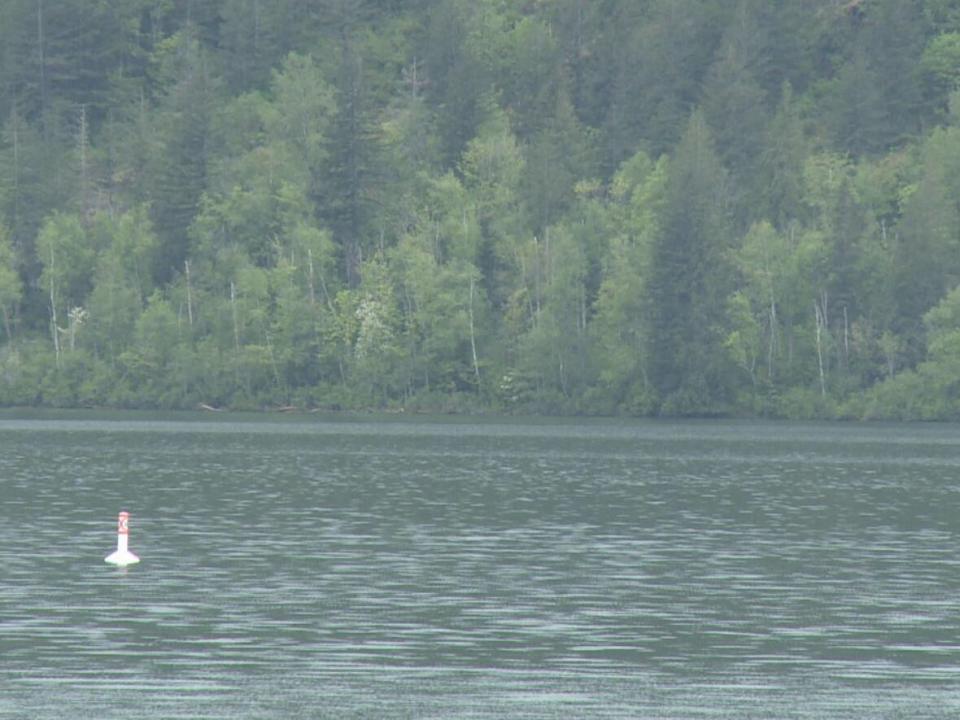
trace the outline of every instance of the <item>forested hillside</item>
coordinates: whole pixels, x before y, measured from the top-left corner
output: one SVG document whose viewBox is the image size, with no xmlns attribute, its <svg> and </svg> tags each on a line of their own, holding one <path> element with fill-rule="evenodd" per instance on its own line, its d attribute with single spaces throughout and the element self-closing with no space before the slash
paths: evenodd
<svg viewBox="0 0 960 720">
<path fill-rule="evenodd" d="M 794 417 L 960 418 L 960 6 L 950 0 L 49 0 L 0 0 L 0 405 L 278 408 L 357 408 L 661 415 L 743 414 Z"/>
</svg>

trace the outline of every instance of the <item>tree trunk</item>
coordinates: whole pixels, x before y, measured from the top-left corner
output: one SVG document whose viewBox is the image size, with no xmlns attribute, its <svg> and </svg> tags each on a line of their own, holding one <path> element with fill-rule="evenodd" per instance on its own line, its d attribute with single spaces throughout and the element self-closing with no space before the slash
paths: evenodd
<svg viewBox="0 0 960 720">
<path fill-rule="evenodd" d="M 0 306 L 0 310 L 2 313 L 5 331 L 8 339 L 8 342 L 12 342 L 13 337 L 10 316 L 7 306 Z"/>
<path fill-rule="evenodd" d="M 844 321 L 844 366 L 846 369 L 849 365 L 849 327 L 847 306 L 845 304 L 843 309 Z"/>
<path fill-rule="evenodd" d="M 60 369 L 61 361 L 61 349 L 59 339 L 59 328 L 57 318 L 56 306 L 54 270 L 55 264 L 55 254 L 51 243 L 50 256 L 50 301 L 51 323 L 52 336 L 55 353 L 56 367 Z"/>
<path fill-rule="evenodd" d="M 235 381 L 239 386 L 241 383 L 241 360 L 238 315 L 237 309 L 235 283 L 231 280 L 230 287 L 230 297 L 234 337 L 235 343 L 235 358 L 234 363 Z M 244 373 L 244 381 L 247 380 Z"/>
<path fill-rule="evenodd" d="M 821 396 L 825 397 L 825 379 L 823 362 L 822 341 L 822 329 L 824 321 L 823 313 L 816 299 L 814 302 L 815 313 L 816 345 L 818 361 L 819 376 L 819 380 L 821 392 Z"/>
<path fill-rule="evenodd" d="M 469 315 L 470 340 L 473 365 L 477 387 L 479 393 L 481 380 L 475 336 L 474 311 L 474 301 L 475 281 L 471 275 L 469 289 L 469 305 L 468 307 Z"/>
<path fill-rule="evenodd" d="M 309 247 L 307 250 L 308 262 L 308 281 L 309 299 L 311 307 L 315 306 L 316 302 L 316 299 L 314 283 L 314 268 L 312 256 L 312 251 Z"/>
<path fill-rule="evenodd" d="M 773 381 L 773 359 L 776 340 L 776 329 L 777 325 L 776 312 L 776 306 L 772 296 L 769 311 L 769 329 L 768 340 L 767 361 L 768 381 Z"/>
<path fill-rule="evenodd" d="M 192 294 L 191 284 L 190 267 L 189 259 L 184 261 L 185 267 L 185 275 L 187 299 L 188 321 L 192 329 L 193 323 Z"/>
<path fill-rule="evenodd" d="M 95 209 L 90 199 L 89 146 L 88 132 L 85 105 L 80 105 L 79 127 L 77 141 L 77 151 L 79 156 L 80 174 L 80 195 L 81 209 L 85 220 Z"/>
</svg>

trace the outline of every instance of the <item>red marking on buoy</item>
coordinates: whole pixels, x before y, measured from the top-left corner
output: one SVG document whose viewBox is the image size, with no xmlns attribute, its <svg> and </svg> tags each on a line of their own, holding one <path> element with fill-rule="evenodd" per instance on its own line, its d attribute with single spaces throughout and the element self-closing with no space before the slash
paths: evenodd
<svg viewBox="0 0 960 720">
<path fill-rule="evenodd" d="M 125 566 L 139 562 L 139 557 L 128 550 L 129 524 L 129 513 L 126 511 L 120 511 L 118 516 L 117 527 L 117 550 L 105 558 L 105 562 L 120 566 Z"/>
</svg>

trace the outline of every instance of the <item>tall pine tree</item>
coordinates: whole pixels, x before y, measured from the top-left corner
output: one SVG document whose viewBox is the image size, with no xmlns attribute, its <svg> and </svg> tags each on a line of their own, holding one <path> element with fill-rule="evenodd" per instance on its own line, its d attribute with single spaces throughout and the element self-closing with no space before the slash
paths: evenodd
<svg viewBox="0 0 960 720">
<path fill-rule="evenodd" d="M 648 343 L 650 349 L 648 377 L 662 400 L 661 411 L 667 414 L 698 414 L 716 411 L 727 398 L 722 346 L 723 308 L 731 280 L 728 265 L 729 230 L 727 176 L 714 150 L 710 133 L 702 114 L 698 110 L 692 116 L 676 151 L 668 185 L 661 230 L 653 245 L 650 280 L 647 288 L 649 315 Z"/>
</svg>

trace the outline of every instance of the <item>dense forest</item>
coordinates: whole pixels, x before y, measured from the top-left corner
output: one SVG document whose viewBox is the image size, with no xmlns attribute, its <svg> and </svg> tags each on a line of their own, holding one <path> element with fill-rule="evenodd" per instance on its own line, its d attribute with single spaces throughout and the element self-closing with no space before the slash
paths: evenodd
<svg viewBox="0 0 960 720">
<path fill-rule="evenodd" d="M 0 16 L 0 404 L 169 408 L 323 408 L 655 415 L 960 419 L 960 4 L 952 0 L 309 0 L 1 0 Z"/>
</svg>

